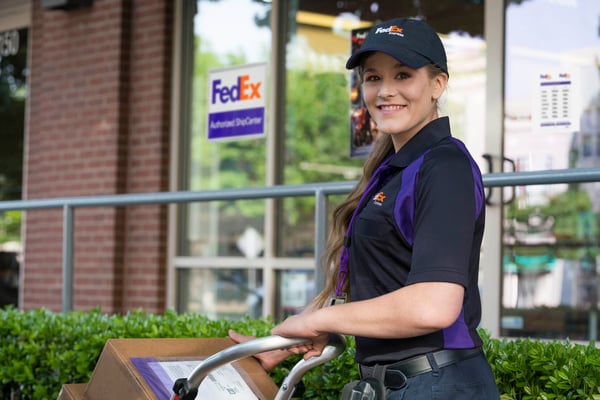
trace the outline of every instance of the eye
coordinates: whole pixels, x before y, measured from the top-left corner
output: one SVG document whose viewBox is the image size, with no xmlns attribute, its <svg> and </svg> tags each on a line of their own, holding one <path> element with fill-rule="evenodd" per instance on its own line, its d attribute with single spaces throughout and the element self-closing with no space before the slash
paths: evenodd
<svg viewBox="0 0 600 400">
<path fill-rule="evenodd" d="M 363 81 L 366 82 L 372 82 L 377 81 L 380 79 L 378 75 L 372 74 L 366 74 L 364 77 Z"/>
<path fill-rule="evenodd" d="M 396 79 L 402 80 L 410 78 L 412 76 L 408 73 L 406 72 L 400 72 L 396 75 Z"/>
</svg>

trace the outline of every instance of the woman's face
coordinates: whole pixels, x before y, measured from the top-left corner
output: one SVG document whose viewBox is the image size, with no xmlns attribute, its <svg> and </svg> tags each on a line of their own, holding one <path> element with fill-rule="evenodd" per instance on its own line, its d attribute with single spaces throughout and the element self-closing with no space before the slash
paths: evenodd
<svg viewBox="0 0 600 400">
<path fill-rule="evenodd" d="M 391 135 L 396 151 L 419 131 L 424 126 L 437 117 L 437 101 L 444 91 L 447 81 L 447 75 L 440 74 L 433 78 L 429 76 L 427 66 L 415 70 L 404 65 L 392 57 L 380 52 L 374 52 L 365 59 L 363 66 L 362 77 L 363 98 L 366 106 L 379 131 Z"/>
</svg>

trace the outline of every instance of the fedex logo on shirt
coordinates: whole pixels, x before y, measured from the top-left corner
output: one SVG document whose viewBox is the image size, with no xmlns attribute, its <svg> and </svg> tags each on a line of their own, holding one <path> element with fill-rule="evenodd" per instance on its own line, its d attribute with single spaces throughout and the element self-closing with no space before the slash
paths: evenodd
<svg viewBox="0 0 600 400">
<path fill-rule="evenodd" d="M 261 81 L 253 82 L 251 80 L 250 75 L 242 75 L 237 77 L 234 84 L 229 86 L 223 83 L 221 79 L 216 79 L 212 81 L 211 99 L 211 103 L 216 104 L 218 100 L 221 103 L 226 104 L 225 103 L 251 100 L 256 99 L 261 99 L 261 94 L 260 90 L 262 83 Z"/>
</svg>

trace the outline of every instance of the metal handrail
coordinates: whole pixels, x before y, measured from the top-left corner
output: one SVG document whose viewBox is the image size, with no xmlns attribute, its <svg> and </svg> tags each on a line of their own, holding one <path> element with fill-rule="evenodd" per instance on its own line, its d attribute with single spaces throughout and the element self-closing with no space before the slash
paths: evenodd
<svg viewBox="0 0 600 400">
<path fill-rule="evenodd" d="M 212 371 L 222 366 L 238 360 L 264 352 L 269 351 L 288 348 L 309 343 L 311 339 L 301 338 L 289 338 L 273 335 L 252 340 L 229 347 L 209 357 L 194 369 L 187 378 L 178 379 L 174 385 L 171 400 L 192 400 L 196 398 L 199 387 L 206 376 Z M 328 343 L 320 355 L 312 357 L 307 360 L 303 359 L 297 362 L 283 382 L 275 396 L 275 400 L 286 400 L 291 398 L 298 383 L 307 371 L 336 357 L 345 350 L 346 344 L 343 336 L 336 334 L 330 334 Z"/>
<path fill-rule="evenodd" d="M 74 208 L 155 204 L 180 203 L 225 200 L 259 199 L 309 196 L 317 193 L 328 194 L 346 194 L 356 185 L 356 181 L 341 181 L 337 182 L 314 183 L 294 185 L 277 185 L 265 187 L 195 191 L 157 192 L 83 196 L 36 199 L 0 201 L 0 211 L 45 209 L 70 207 Z M 600 182 L 600 168 L 578 168 L 572 169 L 504 173 L 490 173 L 483 175 L 483 184 L 487 187 L 495 187 L 550 184 L 591 182 Z"/>
<path fill-rule="evenodd" d="M 88 207 L 201 202 L 223 200 L 241 200 L 309 196 L 314 195 L 316 199 L 315 210 L 315 260 L 320 260 L 324 249 L 327 216 L 326 211 L 326 199 L 328 195 L 349 193 L 355 185 L 356 181 L 342 181 L 344 182 L 316 183 L 293 185 L 279 185 L 264 187 L 202 191 L 188 191 L 122 194 L 91 196 L 65 197 L 44 199 L 34 199 L 0 202 L 0 211 L 63 208 L 63 294 L 62 311 L 70 311 L 73 307 L 73 277 L 74 209 Z M 594 182 L 600 182 L 600 168 L 578 168 L 570 169 L 501 173 L 490 173 L 483 175 L 483 185 L 489 188 L 512 186 Z M 321 272 L 317 262 L 317 275 Z"/>
<path fill-rule="evenodd" d="M 70 207 L 74 208 L 154 204 L 180 203 L 225 200 L 259 199 L 309 196 L 317 193 L 330 194 L 346 194 L 356 185 L 357 181 L 341 181 L 337 182 L 311 183 L 294 185 L 277 185 L 265 187 L 195 191 L 157 192 L 64 197 L 41 199 L 35 199 L 0 201 L 0 211 L 44 209 Z M 600 182 L 600 168 L 578 168 L 574 169 L 567 169 L 502 173 L 489 173 L 483 175 L 483 184 L 487 187 L 495 187 L 550 184 L 591 182 Z"/>
</svg>

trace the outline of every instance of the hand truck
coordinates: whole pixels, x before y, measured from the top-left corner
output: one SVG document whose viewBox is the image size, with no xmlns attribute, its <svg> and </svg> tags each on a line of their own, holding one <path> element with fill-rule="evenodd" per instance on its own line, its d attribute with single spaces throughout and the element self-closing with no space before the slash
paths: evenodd
<svg viewBox="0 0 600 400">
<path fill-rule="evenodd" d="M 237 360 L 267 351 L 283 349 L 310 343 L 310 339 L 300 338 L 289 338 L 273 335 L 252 340 L 234 345 L 211 356 L 195 368 L 187 378 L 177 379 L 174 384 L 171 400 L 195 400 L 199 387 L 203 380 L 212 370 Z M 278 391 L 274 400 L 289 400 L 293 394 L 302 377 L 307 371 L 336 357 L 345 350 L 346 344 L 344 337 L 337 334 L 330 334 L 328 342 L 321 355 L 297 362 L 283 382 Z"/>
</svg>

